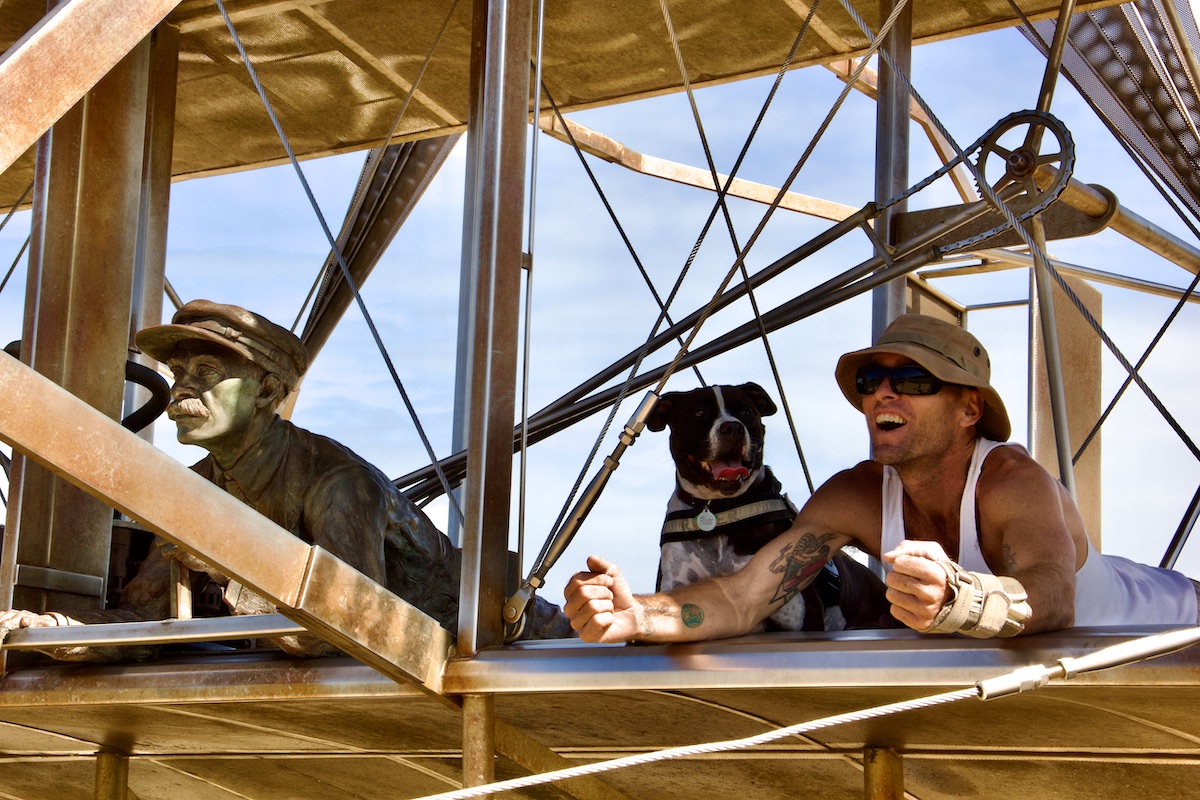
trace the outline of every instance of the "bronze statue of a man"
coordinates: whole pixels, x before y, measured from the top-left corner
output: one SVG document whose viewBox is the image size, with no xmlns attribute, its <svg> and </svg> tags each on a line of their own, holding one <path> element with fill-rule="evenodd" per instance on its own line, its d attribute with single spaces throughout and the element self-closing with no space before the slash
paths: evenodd
<svg viewBox="0 0 1200 800">
<path fill-rule="evenodd" d="M 441 531 L 375 467 L 333 440 L 306 431 L 281 418 L 277 411 L 307 369 L 306 349 L 295 335 L 261 316 L 236 306 L 197 300 L 182 306 L 169 324 L 143 329 L 135 338 L 142 351 L 168 365 L 174 377 L 167 414 L 176 423 L 178 441 L 203 447 L 209 454 L 191 468 L 307 543 L 318 545 L 404 598 L 453 632 L 457 626 L 461 554 Z M 194 592 L 210 579 L 222 587 L 224 601 L 234 615 L 275 610 L 268 601 L 185 552 L 156 537 L 154 547 L 124 591 L 118 607 L 106 611 L 38 614 L 22 610 L 0 611 L 0 635 L 13 628 L 128 620 L 162 619 L 169 616 L 170 565 L 173 558 L 191 568 Z M 524 635 L 528 638 L 560 638 L 574 635 L 558 608 L 541 600 L 530 611 Z M 79 648 L 54 652 L 55 657 L 70 660 L 107 660 L 149 656 L 152 649 Z M 296 655 L 324 655 L 337 651 L 319 638 L 307 635 L 276 640 L 281 649 Z"/>
</svg>

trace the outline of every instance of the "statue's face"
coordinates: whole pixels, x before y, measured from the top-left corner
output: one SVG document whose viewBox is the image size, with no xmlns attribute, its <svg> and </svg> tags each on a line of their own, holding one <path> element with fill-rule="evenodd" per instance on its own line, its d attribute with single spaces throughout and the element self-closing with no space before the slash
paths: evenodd
<svg viewBox="0 0 1200 800">
<path fill-rule="evenodd" d="M 202 342 L 183 342 L 167 363 L 175 378 L 171 391 L 172 401 L 167 410 L 168 416 L 176 423 L 178 440 L 183 443 L 199 445 L 211 451 L 238 450 L 259 407 L 256 401 L 260 394 L 263 370 L 226 349 Z"/>
</svg>

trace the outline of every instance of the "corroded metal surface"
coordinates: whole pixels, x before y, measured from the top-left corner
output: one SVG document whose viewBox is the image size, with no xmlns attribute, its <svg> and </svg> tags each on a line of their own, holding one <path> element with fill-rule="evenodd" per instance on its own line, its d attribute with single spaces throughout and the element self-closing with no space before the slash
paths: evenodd
<svg viewBox="0 0 1200 800">
<path fill-rule="evenodd" d="M 413 688 L 400 686 L 351 659 L 296 660 L 274 654 L 192 655 L 131 666 L 52 666 L 14 671 L 0 681 L 0 780 L 10 796 L 43 800 L 86 796 L 101 747 L 129 755 L 129 788 L 142 797 L 160 796 L 169 776 L 188 798 L 312 796 L 311 777 L 319 778 L 322 798 L 416 797 L 454 787 L 459 779 L 463 728 L 460 712 Z M 1087 630 L 994 643 L 890 634 L 770 635 L 700 645 L 611 647 L 560 642 L 519 645 L 476 656 L 492 672 L 513 673 L 475 686 L 520 686 L 515 675 L 545 676 L 534 661 L 559 661 L 554 683 L 500 691 L 496 696 L 497 747 L 528 764 L 524 769 L 505 756 L 496 761 L 496 778 L 668 747 L 746 737 L 800 722 L 938 693 L 1018 666 L 1084 653 L 1134 632 Z M 1091 674 L 1078 685 L 1058 682 L 1032 693 L 985 702 L 976 699 L 838 726 L 742 751 L 659 763 L 601 775 L 600 798 L 613 791 L 640 798 L 738 797 L 774 800 L 797 797 L 862 798 L 865 748 L 889 748 L 903 759 L 905 790 L 924 800 L 970 797 L 1087 800 L 1104 797 L 1182 796 L 1176 786 L 1192 786 L 1200 766 L 1200 720 L 1192 710 L 1199 699 L 1200 652 L 1185 651 L 1137 665 Z M 674 667 L 638 676 L 626 669 L 628 660 L 659 660 Z M 545 787 L 516 796 L 559 799 L 559 789 Z M 475 669 L 470 663 L 453 662 L 451 675 Z"/>
<path fill-rule="evenodd" d="M 462 132 L 467 117 L 471 2 L 459 2 L 440 41 L 437 35 L 452 5 L 442 0 L 409 0 L 401 5 L 386 0 L 229 0 L 226 4 L 267 89 L 281 99 L 276 109 L 298 155 L 309 156 L 369 148 L 383 144 L 429 52 L 434 54 L 396 130 L 399 141 Z M 184 0 L 168 19 L 182 31 L 174 175 L 193 176 L 282 162 L 279 142 L 212 0 Z M 681 90 L 682 83 L 659 4 L 562 0 L 546 4 L 544 80 L 557 102 L 566 111 Z M 798 0 L 755 0 L 753 14 L 745 13 L 745 0 L 703 0 L 668 6 L 693 87 L 774 73 L 785 58 L 812 4 Z M 919 43 L 1011 25 L 1017 17 L 1008 0 L 922 0 L 914 16 L 914 40 Z M 863 51 L 868 41 L 838 3 L 823 3 L 793 63 L 796 67 L 848 58 Z M 44 13 L 45 0 L 6 0 L 0 26 L 0 50 L 17 40 Z M 0 207 L 15 201 L 33 173 L 27 156 L 0 180 Z M 1053 0 L 1020 0 L 1016 5 L 1031 19 L 1054 18 L 1059 4 Z M 33 134 L 5 141 L 31 143 L 49 123 L 10 117 L 8 123 L 31 129 Z M 855 7 L 868 24 L 879 24 L 879 0 L 856 0 Z M 1115 4 L 1115 0 L 1077 3 L 1079 11 Z M 122 4 L 124 14 L 165 3 Z M 69 93 L 64 89 L 44 93 L 55 98 Z"/>
<path fill-rule="evenodd" d="M 0 356 L 0 439 L 31 456 L 86 491 L 109 502 L 160 535 L 199 556 L 279 605 L 282 613 L 397 680 L 414 680 L 436 693 L 443 662 L 454 638 L 433 620 L 320 548 L 310 546 L 236 499 L 9 356 Z"/>
</svg>

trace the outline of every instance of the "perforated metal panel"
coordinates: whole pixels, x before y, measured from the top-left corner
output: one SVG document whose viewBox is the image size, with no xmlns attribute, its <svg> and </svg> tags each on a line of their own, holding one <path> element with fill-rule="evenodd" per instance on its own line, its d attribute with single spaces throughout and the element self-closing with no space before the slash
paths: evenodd
<svg viewBox="0 0 1200 800">
<path fill-rule="evenodd" d="M 1200 117 L 1200 93 L 1183 54 L 1200 44 L 1196 23 L 1189 3 L 1173 3 L 1184 36 L 1182 42 L 1169 22 L 1163 0 L 1140 0 L 1120 6 L 1090 11 L 1073 17 L 1062 70 L 1115 134 L 1130 147 L 1194 215 L 1200 216 L 1200 134 L 1196 131 Z M 1023 27 L 1024 34 L 1045 53 L 1045 43 L 1053 40 L 1054 24 L 1051 20 L 1033 23 L 1035 33 Z"/>
</svg>

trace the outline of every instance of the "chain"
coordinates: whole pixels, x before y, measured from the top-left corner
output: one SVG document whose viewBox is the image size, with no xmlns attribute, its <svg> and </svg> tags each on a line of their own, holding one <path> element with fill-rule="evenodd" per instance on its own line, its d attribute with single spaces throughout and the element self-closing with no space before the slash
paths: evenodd
<svg viewBox="0 0 1200 800">
<path fill-rule="evenodd" d="M 960 154 L 922 180 L 891 198 L 877 205 L 876 213 L 901 202 L 916 194 L 961 164 L 975 167 L 972 171 L 980 181 L 983 177 L 983 163 L 991 152 L 984 147 L 1020 122 L 1027 122 L 1048 128 L 1062 145 L 1061 162 L 1054 184 L 1040 194 L 1038 201 L 1016 217 L 1017 221 L 1025 221 L 1044 210 L 1055 201 L 1068 184 L 1073 168 L 1075 157 L 1073 140 L 1068 130 L 1062 122 L 1049 113 L 1034 111 L 1020 111 L 1008 115 L 993 126 Z M 1007 220 L 981 233 L 953 243 L 936 247 L 939 255 L 966 249 L 1011 227 Z M 969 163 L 968 156 L 981 150 L 974 165 Z"/>
</svg>

